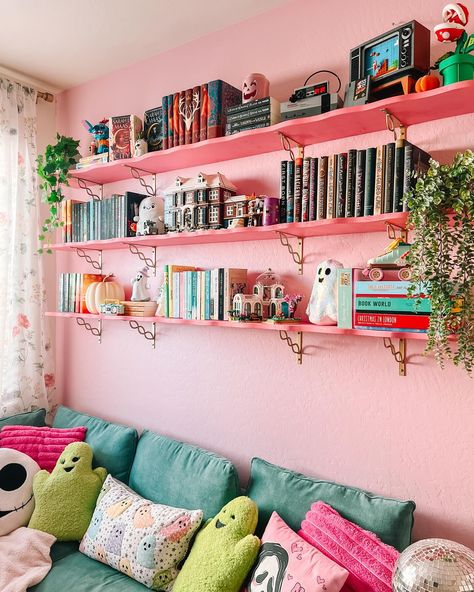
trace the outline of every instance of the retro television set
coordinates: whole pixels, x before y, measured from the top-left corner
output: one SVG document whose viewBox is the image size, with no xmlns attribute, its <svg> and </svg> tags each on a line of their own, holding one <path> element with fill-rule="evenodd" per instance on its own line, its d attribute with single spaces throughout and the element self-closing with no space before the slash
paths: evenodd
<svg viewBox="0 0 474 592">
<path fill-rule="evenodd" d="M 430 64 L 430 30 L 416 21 L 411 21 L 370 40 L 350 51 L 350 81 L 353 82 L 370 76 L 372 86 L 393 80 L 408 75 L 418 78 L 429 70 Z"/>
</svg>

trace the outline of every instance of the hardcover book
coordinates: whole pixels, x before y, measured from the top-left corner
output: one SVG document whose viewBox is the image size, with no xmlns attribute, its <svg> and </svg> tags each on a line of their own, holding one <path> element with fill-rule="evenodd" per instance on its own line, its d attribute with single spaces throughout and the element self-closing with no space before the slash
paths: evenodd
<svg viewBox="0 0 474 592">
<path fill-rule="evenodd" d="M 302 173 L 302 203 L 301 216 L 300 220 L 303 222 L 310 220 L 310 172 L 311 158 L 306 156 L 303 160 Z"/>
<path fill-rule="evenodd" d="M 192 91 L 193 99 L 191 110 L 192 112 L 192 143 L 196 143 L 200 141 L 200 133 L 201 111 L 201 90 L 200 86 L 195 86 Z"/>
<path fill-rule="evenodd" d="M 405 144 L 405 140 L 400 139 L 396 143 L 395 148 L 394 171 L 393 209 L 393 212 L 399 212 L 403 211 L 403 190 L 404 178 Z"/>
<path fill-rule="evenodd" d="M 337 155 L 336 160 L 336 217 L 341 218 L 345 217 L 346 186 L 347 182 L 347 153 L 342 153 Z"/>
<path fill-rule="evenodd" d="M 168 98 L 168 95 L 162 97 L 162 149 L 164 150 L 168 148 L 168 139 L 169 133 L 168 129 L 169 121 Z"/>
<path fill-rule="evenodd" d="M 365 178 L 366 152 L 365 150 L 358 150 L 356 160 L 355 200 L 355 206 L 354 214 L 356 217 L 360 217 L 364 215 L 364 206 Z"/>
<path fill-rule="evenodd" d="M 428 298 L 408 298 L 401 296 L 376 296 L 372 297 L 366 296 L 356 296 L 354 302 L 355 310 L 361 312 L 376 312 L 403 313 L 407 314 L 409 313 L 416 314 L 420 313 L 431 314 L 431 300 Z"/>
<path fill-rule="evenodd" d="M 326 218 L 327 210 L 327 180 L 328 160 L 328 156 L 319 157 L 318 164 L 317 189 L 317 220 L 324 219 Z"/>
<path fill-rule="evenodd" d="M 352 328 L 353 324 L 352 313 L 353 274 L 353 269 L 349 268 L 337 269 L 337 308 L 338 312 L 337 317 L 337 326 L 341 328 Z"/>
<path fill-rule="evenodd" d="M 318 158 L 310 158 L 309 183 L 309 220 L 313 221 L 317 219 L 317 188 L 318 190 L 317 182 Z"/>
<path fill-rule="evenodd" d="M 134 146 L 139 134 L 142 130 L 142 122 L 137 116 L 132 115 L 119 116 L 111 117 L 109 121 L 109 160 L 127 159 L 133 157 Z"/>
<path fill-rule="evenodd" d="M 385 163 L 384 180 L 385 184 L 384 193 L 384 198 L 383 213 L 391 213 L 393 208 L 394 179 L 395 142 L 392 142 L 386 145 Z"/>
<path fill-rule="evenodd" d="M 277 101 L 271 97 L 265 97 L 260 99 L 246 103 L 242 103 L 240 102 L 232 106 L 228 107 L 227 114 L 232 116 L 238 113 L 246 112 L 251 109 L 257 109 L 263 107 L 267 107 L 271 105 L 279 105 L 278 101 Z"/>
<path fill-rule="evenodd" d="M 301 222 L 302 204 L 302 176 L 303 158 L 295 158 L 295 169 L 294 192 L 294 205 L 293 222 Z"/>
<path fill-rule="evenodd" d="M 208 85 L 206 84 L 202 84 L 200 90 L 201 101 L 200 118 L 200 133 L 199 137 L 200 141 L 206 140 L 208 136 L 207 135 L 207 130 L 209 110 L 209 104 Z"/>
<path fill-rule="evenodd" d="M 376 148 L 375 180 L 374 199 L 374 208 L 373 215 L 379 215 L 383 213 L 385 183 L 384 179 L 385 163 L 385 146 L 381 145 Z"/>
<path fill-rule="evenodd" d="M 156 108 L 145 111 L 144 118 L 144 129 L 145 139 L 147 143 L 148 152 L 163 150 L 163 107 L 158 107 Z"/>
<path fill-rule="evenodd" d="M 431 157 L 431 155 L 408 141 L 405 146 L 404 157 L 404 171 L 403 192 L 403 196 L 411 189 L 413 188 L 416 182 L 416 176 L 426 173 L 429 168 L 429 164 Z M 403 199 L 403 211 L 408 210 L 405 202 Z"/>
<path fill-rule="evenodd" d="M 420 331 L 426 331 L 429 327 L 430 318 L 429 315 L 414 315 L 374 313 L 370 313 L 354 312 L 354 328 L 366 329 L 396 330 L 400 329 Z"/>
<path fill-rule="evenodd" d="M 287 181 L 286 185 L 287 189 L 286 200 L 286 222 L 290 223 L 294 221 L 294 192 L 295 170 L 295 162 L 291 160 L 287 162 Z"/>
<path fill-rule="evenodd" d="M 229 84 L 221 80 L 213 80 L 208 83 L 208 94 L 209 106 L 207 128 L 207 139 L 223 136 L 225 132 L 226 120 L 226 114 L 229 108 L 241 103 L 241 90 L 236 88 Z"/>
<path fill-rule="evenodd" d="M 374 205 L 375 183 L 376 152 L 376 148 L 368 148 L 366 151 L 365 182 L 364 195 L 364 216 L 370 216 L 374 214 Z"/>
<path fill-rule="evenodd" d="M 328 157 L 327 174 L 327 190 L 326 213 L 326 218 L 331 219 L 336 217 L 336 192 L 337 176 L 336 165 L 337 167 L 336 159 L 336 155 L 331 155 Z"/>
<path fill-rule="evenodd" d="M 186 103 L 186 91 L 182 91 L 179 93 L 177 93 L 179 97 L 178 100 L 178 142 L 180 146 L 185 144 L 186 142 L 185 126 L 185 122 L 183 117 L 181 113 Z"/>
<path fill-rule="evenodd" d="M 286 161 L 281 161 L 280 170 L 280 200 L 279 219 L 280 223 L 286 223 L 287 219 L 286 218 L 287 214 L 286 207 L 287 185 L 287 169 L 288 161 L 284 160 Z"/>
<path fill-rule="evenodd" d="M 348 151 L 347 160 L 346 192 L 345 203 L 345 217 L 353 217 L 355 212 L 355 201 L 356 179 L 356 166 L 357 150 L 352 149 Z"/>
<path fill-rule="evenodd" d="M 173 93 L 173 146 L 176 147 L 180 145 L 180 124 L 179 107 L 180 93 Z"/>
<path fill-rule="evenodd" d="M 168 148 L 171 148 L 175 146 L 174 141 L 174 95 L 169 93 L 167 102 L 168 108 Z"/>
</svg>

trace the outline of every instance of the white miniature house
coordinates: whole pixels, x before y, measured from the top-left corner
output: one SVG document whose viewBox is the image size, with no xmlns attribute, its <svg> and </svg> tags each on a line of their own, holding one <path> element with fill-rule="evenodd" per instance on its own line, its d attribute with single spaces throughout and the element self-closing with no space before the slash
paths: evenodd
<svg viewBox="0 0 474 592">
<path fill-rule="evenodd" d="M 266 272 L 260 274 L 257 278 L 251 294 L 235 294 L 233 301 L 233 308 L 235 316 L 249 316 L 254 314 L 262 318 L 270 318 L 277 315 L 288 315 L 288 305 L 284 298 L 284 287 L 279 276 L 270 269 Z"/>
</svg>

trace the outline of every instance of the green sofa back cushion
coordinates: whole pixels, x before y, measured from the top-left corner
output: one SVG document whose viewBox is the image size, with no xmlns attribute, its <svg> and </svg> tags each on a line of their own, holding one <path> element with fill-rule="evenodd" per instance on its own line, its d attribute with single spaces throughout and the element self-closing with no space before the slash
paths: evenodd
<svg viewBox="0 0 474 592">
<path fill-rule="evenodd" d="M 194 446 L 167 438 L 149 431 L 144 431 L 139 441 L 130 476 L 129 486 L 142 496 L 157 503 L 188 509 L 202 509 L 204 513 L 203 521 L 216 515 L 227 502 L 240 495 L 239 479 L 236 469 L 230 461 Z"/>
<path fill-rule="evenodd" d="M 327 481 L 313 479 L 287 469 L 279 467 L 259 458 L 253 458 L 251 466 L 251 472 L 247 495 L 255 501 L 259 508 L 259 522 L 256 534 L 261 536 L 273 511 L 277 512 L 293 530 L 298 531 L 305 516 L 313 502 L 322 501 L 330 505 L 344 517 L 365 529 L 373 532 L 384 542 L 402 551 L 411 543 L 411 534 L 414 518 L 415 503 L 411 501 L 401 501 L 374 495 L 362 490 Z"/>
<path fill-rule="evenodd" d="M 94 467 L 105 467 L 111 475 L 123 482 L 128 483 L 130 471 L 135 453 L 138 437 L 137 431 L 133 428 L 109 422 L 102 419 L 78 412 L 66 407 L 62 406 L 58 409 L 52 427 L 63 428 L 82 426 L 87 427 L 86 437 L 85 441 L 92 447 L 94 454 Z"/>
<path fill-rule="evenodd" d="M 22 413 L 0 419 L 0 428 L 7 425 L 23 425 L 28 426 L 43 427 L 46 425 L 45 421 L 45 417 L 46 413 L 45 409 L 39 409 L 29 412 Z"/>
</svg>

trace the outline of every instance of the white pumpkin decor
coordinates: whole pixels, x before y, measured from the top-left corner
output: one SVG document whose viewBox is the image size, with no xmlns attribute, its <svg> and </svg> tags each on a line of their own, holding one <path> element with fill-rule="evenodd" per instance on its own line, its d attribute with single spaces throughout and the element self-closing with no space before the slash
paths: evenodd
<svg viewBox="0 0 474 592">
<path fill-rule="evenodd" d="M 322 325 L 337 325 L 337 269 L 343 267 L 343 264 L 336 260 L 329 259 L 322 262 L 318 265 L 311 295 L 306 311 L 311 323 Z"/>
<path fill-rule="evenodd" d="M 85 295 L 85 302 L 88 311 L 93 314 L 98 314 L 100 310 L 100 305 L 105 303 L 108 300 L 116 300 L 123 301 L 125 298 L 125 294 L 124 289 L 121 284 L 111 279 L 114 274 L 109 274 L 104 277 L 102 281 L 90 283 Z"/>
</svg>

